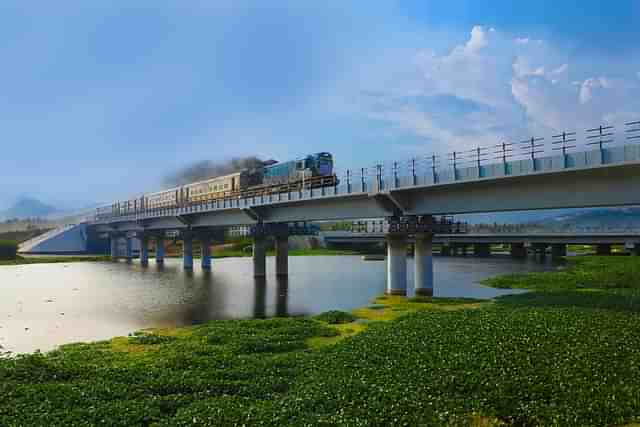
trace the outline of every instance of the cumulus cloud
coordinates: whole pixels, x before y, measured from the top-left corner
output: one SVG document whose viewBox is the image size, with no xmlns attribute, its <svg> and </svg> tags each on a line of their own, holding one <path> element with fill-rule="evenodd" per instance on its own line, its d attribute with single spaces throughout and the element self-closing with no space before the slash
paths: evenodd
<svg viewBox="0 0 640 427">
<path fill-rule="evenodd" d="M 529 134 L 546 134 L 567 129 L 578 129 L 594 126 L 607 121 L 619 121 L 632 116 L 640 117 L 640 93 L 635 71 L 625 70 L 623 63 L 617 70 L 616 76 L 601 74 L 594 77 L 588 76 L 596 69 L 589 66 L 593 58 L 568 60 L 569 54 L 550 42 L 506 34 L 480 26 L 474 26 L 465 42 L 452 47 L 440 55 L 429 49 L 418 49 L 406 63 L 418 70 L 408 92 L 406 80 L 402 86 L 377 88 L 375 97 L 368 96 L 368 117 L 386 124 L 399 133 L 414 134 L 432 143 L 430 148 L 441 147 L 446 148 L 496 143 L 502 140 L 525 137 Z M 438 103 L 419 103 L 420 99 L 439 99 Z M 452 102 L 462 106 L 454 111 L 449 107 Z"/>
</svg>

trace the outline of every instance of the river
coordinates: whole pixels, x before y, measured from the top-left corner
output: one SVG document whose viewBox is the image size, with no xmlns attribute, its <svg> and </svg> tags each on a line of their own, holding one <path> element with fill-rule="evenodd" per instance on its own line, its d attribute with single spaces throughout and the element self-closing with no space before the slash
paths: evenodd
<svg viewBox="0 0 640 427">
<path fill-rule="evenodd" d="M 214 319 L 243 318 L 283 315 L 309 315 L 333 309 L 348 310 L 365 305 L 385 290 L 385 262 L 364 261 L 358 256 L 311 256 L 289 258 L 289 279 L 277 279 L 274 274 L 274 258 L 268 258 L 267 264 L 269 275 L 265 281 L 255 281 L 252 276 L 252 260 L 248 258 L 215 259 L 212 272 L 208 273 L 196 268 L 194 272 L 183 272 L 180 259 L 167 259 L 165 267 L 159 268 L 151 260 L 151 266 L 145 269 L 137 263 L 85 262 L 57 264 L 40 264 L 0 267 L 0 351 L 19 353 L 50 350 L 64 343 L 100 340 L 127 334 L 143 328 L 191 325 Z M 478 285 L 480 280 L 494 275 L 517 272 L 546 270 L 552 267 L 529 260 L 515 260 L 505 257 L 480 258 L 466 257 L 436 257 L 434 262 L 435 278 L 435 296 L 490 298 L 509 292 Z M 411 258 L 408 267 L 410 289 L 413 283 Z"/>
</svg>

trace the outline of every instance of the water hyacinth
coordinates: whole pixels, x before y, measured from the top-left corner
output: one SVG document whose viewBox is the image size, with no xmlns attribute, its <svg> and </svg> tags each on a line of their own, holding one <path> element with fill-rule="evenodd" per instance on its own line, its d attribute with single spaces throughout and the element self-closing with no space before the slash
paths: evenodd
<svg viewBox="0 0 640 427">
<path fill-rule="evenodd" d="M 252 425 L 273 426 L 296 425 L 402 426 L 431 425 L 547 425 L 580 426 L 624 425 L 638 419 L 640 407 L 640 314 L 636 309 L 640 285 L 636 278 L 639 262 L 631 258 L 613 260 L 611 272 L 605 272 L 608 259 L 592 258 L 555 273 L 496 279 L 500 285 L 522 286 L 533 283 L 534 292 L 504 297 L 487 303 L 470 300 L 409 301 L 395 296 L 375 301 L 382 309 L 354 311 L 371 316 L 367 323 L 328 324 L 344 315 L 325 315 L 325 320 L 296 318 L 220 321 L 182 329 L 151 331 L 99 343 L 69 345 L 50 353 L 19 356 L 0 360 L 0 425 L 191 425 L 229 426 Z M 348 338 L 321 340 L 349 332 Z M 332 345 L 309 346 L 318 341 Z"/>
</svg>

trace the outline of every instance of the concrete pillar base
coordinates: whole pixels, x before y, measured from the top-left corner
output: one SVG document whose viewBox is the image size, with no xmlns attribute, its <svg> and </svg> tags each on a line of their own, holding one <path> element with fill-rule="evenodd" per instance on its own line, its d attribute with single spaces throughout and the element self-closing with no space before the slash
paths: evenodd
<svg viewBox="0 0 640 427">
<path fill-rule="evenodd" d="M 406 289 L 402 290 L 403 289 L 388 289 L 385 291 L 385 295 L 394 296 L 405 296 L 408 294 L 407 293 Z"/>
<path fill-rule="evenodd" d="M 414 263 L 414 288 L 416 296 L 432 296 L 434 284 L 433 275 L 433 257 L 432 252 L 433 238 L 431 234 L 416 234 L 415 238 Z"/>
<path fill-rule="evenodd" d="M 486 243 L 477 243 L 479 244 L 474 244 L 474 255 L 478 257 L 488 257 L 491 255 L 491 251 L 490 244 Z"/>
<path fill-rule="evenodd" d="M 515 244 L 511 244 L 510 251 L 511 257 L 516 258 L 526 258 L 527 256 L 527 249 L 523 243 L 518 244 L 516 242 Z"/>
<path fill-rule="evenodd" d="M 558 259 L 566 256 L 567 254 L 567 248 L 565 244 L 553 244 L 552 247 L 552 259 Z"/>
<path fill-rule="evenodd" d="M 432 289 L 418 288 L 420 289 L 415 289 L 415 295 L 418 296 L 429 297 L 433 297 L 433 289 Z"/>
<path fill-rule="evenodd" d="M 600 256 L 607 256 L 611 255 L 611 245 L 609 244 L 600 244 L 596 246 L 596 254 Z"/>
<path fill-rule="evenodd" d="M 406 295 L 407 291 L 407 263 L 406 259 L 407 253 L 407 235 L 387 235 L 387 294 L 392 295 Z"/>
</svg>

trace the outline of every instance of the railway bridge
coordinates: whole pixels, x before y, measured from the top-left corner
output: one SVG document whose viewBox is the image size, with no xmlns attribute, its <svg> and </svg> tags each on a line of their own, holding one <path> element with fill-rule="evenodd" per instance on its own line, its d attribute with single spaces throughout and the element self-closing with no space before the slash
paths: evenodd
<svg viewBox="0 0 640 427">
<path fill-rule="evenodd" d="M 112 257 L 118 257 L 116 242 L 118 238 L 127 238 L 127 256 L 131 257 L 131 239 L 138 239 L 140 243 L 140 258 L 142 265 L 149 262 L 149 239 L 156 239 L 156 262 L 164 262 L 163 240 L 167 231 L 177 232 L 183 241 L 185 269 L 193 268 L 193 239 L 200 240 L 202 269 L 211 268 L 210 240 L 227 227 L 250 226 L 253 239 L 254 276 L 265 276 L 265 240 L 274 237 L 276 249 L 276 275 L 287 275 L 288 236 L 296 231 L 289 225 L 300 222 L 353 220 L 385 218 L 389 229 L 384 237 L 387 243 L 387 293 L 405 295 L 407 290 L 406 251 L 409 237 L 415 240 L 415 290 L 417 294 L 433 295 L 433 272 L 432 249 L 434 235 L 449 234 L 454 230 L 454 224 L 438 216 L 445 215 L 547 209 L 640 205 L 640 146 L 629 140 L 622 144 L 609 146 L 601 127 L 595 150 L 587 136 L 585 151 L 573 151 L 563 143 L 557 153 L 532 138 L 525 146 L 529 148 L 524 158 L 512 158 L 512 149 L 503 144 L 499 161 L 489 162 L 483 157 L 481 149 L 477 149 L 477 159 L 463 165 L 453 152 L 453 163 L 443 168 L 438 167 L 435 160 L 427 167 L 419 167 L 414 161 L 399 168 L 397 162 L 391 167 L 377 166 L 371 174 L 354 175 L 348 172 L 331 186 L 270 194 L 231 197 L 181 207 L 162 209 L 142 209 L 124 214 L 96 216 L 88 225 L 94 230 L 109 235 L 112 241 Z"/>
</svg>

